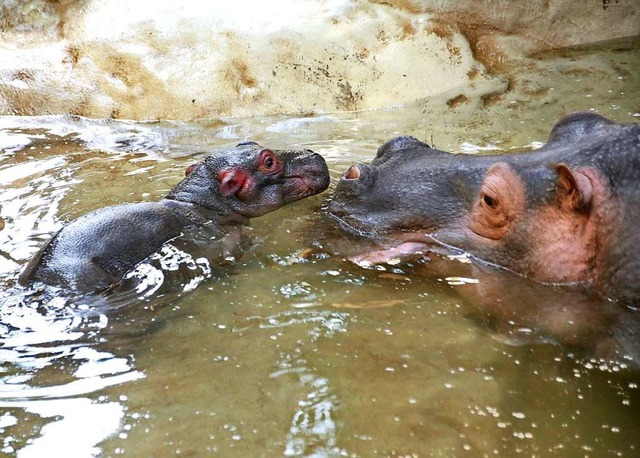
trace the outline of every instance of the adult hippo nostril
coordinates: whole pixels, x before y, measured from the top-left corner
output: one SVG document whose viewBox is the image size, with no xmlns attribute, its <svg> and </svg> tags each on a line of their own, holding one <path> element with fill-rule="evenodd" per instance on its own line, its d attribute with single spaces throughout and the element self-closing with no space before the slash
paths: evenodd
<svg viewBox="0 0 640 458">
<path fill-rule="evenodd" d="M 359 179 L 361 174 L 360 169 L 357 165 L 353 165 L 347 169 L 343 176 L 343 179 L 348 180 L 355 180 Z"/>
<path fill-rule="evenodd" d="M 368 187 L 373 184 L 376 173 L 376 170 L 371 168 L 369 164 L 353 164 L 343 173 L 338 182 L 337 188 L 356 189 L 360 189 L 362 193 Z"/>
</svg>

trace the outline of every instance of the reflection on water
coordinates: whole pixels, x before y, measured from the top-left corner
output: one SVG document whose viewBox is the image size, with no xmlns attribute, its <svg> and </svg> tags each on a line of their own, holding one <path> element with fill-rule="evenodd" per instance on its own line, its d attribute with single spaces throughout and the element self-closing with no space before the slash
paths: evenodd
<svg viewBox="0 0 640 458">
<path fill-rule="evenodd" d="M 48 456 L 52 450 L 65 451 L 65 456 L 78 457 L 96 455 L 100 452 L 95 446 L 119 428 L 121 419 L 124 414 L 123 406 L 116 402 L 98 403 L 86 398 L 73 398 L 73 399 L 18 402 L 6 403 L 0 402 L 0 406 L 9 409 L 24 409 L 25 413 L 34 414 L 43 419 L 55 419 L 43 427 L 40 432 L 40 436 L 31 441 L 22 448 L 14 446 L 14 438 L 9 435 L 5 436 L 2 451 L 9 454 L 19 450 L 19 457 L 37 457 Z M 17 423 L 18 419 L 7 412 L 3 417 L 5 426 L 11 426 Z"/>
<path fill-rule="evenodd" d="M 338 396 L 332 392 L 329 379 L 318 374 L 304 357 L 302 349 L 298 346 L 291 353 L 281 354 L 275 369 L 269 376 L 274 379 L 291 375 L 297 378 L 305 393 L 297 403 L 298 408 L 293 414 L 284 450 L 284 456 L 293 456 L 306 455 L 323 456 L 341 453 L 337 441 L 338 434 L 335 416 L 339 403 Z M 290 326 L 314 324 L 314 328 L 309 331 L 309 344 L 315 344 L 320 337 L 330 337 L 337 332 L 346 332 L 349 318 L 347 314 L 320 312 L 287 312 L 264 319 L 258 318 L 261 329 L 274 329 L 286 328 Z"/>
<path fill-rule="evenodd" d="M 277 117 L 183 123 L 92 120 L 74 117 L 0 118 L 0 314 L 0 446 L 4 454 L 17 456 L 123 454 L 154 456 L 176 454 L 238 456 L 404 456 L 443 455 L 634 456 L 638 455 L 640 328 L 639 310 L 601 301 L 585 292 L 537 285 L 473 264 L 439 257 L 377 268 L 362 268 L 347 261 L 344 254 L 356 247 L 354 239 L 335 232 L 316 216 L 325 196 L 308 199 L 256 220 L 250 232 L 253 243 L 242 258 L 220 269 L 169 245 L 130 275 L 136 288 L 98 297 L 73 297 L 49 290 L 23 290 L 15 284 L 20 270 L 36 249 L 65 222 L 100 206 L 158 199 L 180 180 L 187 166 L 217 148 L 249 139 L 274 147 L 310 147 L 326 157 L 334 180 L 353 162 L 369 161 L 380 144 L 396 134 L 410 134 L 448 150 L 470 154 L 531 148 L 543 143 L 553 121 L 568 111 L 594 109 L 619 121 L 638 120 L 638 53 L 636 44 L 613 54 L 602 48 L 537 56 L 529 61 L 515 88 L 490 100 L 471 100 L 451 108 L 435 98 L 392 110 L 301 118 Z"/>
</svg>

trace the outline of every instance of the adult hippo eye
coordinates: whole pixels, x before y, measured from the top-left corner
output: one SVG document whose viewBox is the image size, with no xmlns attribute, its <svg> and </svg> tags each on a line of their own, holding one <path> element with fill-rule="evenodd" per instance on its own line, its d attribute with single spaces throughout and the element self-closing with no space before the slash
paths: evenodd
<svg viewBox="0 0 640 458">
<path fill-rule="evenodd" d="M 261 172 L 267 174 L 271 174 L 276 173 L 280 170 L 280 166 L 279 162 L 272 151 L 268 150 L 263 150 L 261 154 L 258 170 Z"/>
<path fill-rule="evenodd" d="M 486 205 L 492 209 L 496 209 L 498 205 L 498 203 L 497 199 L 495 199 L 486 194 L 484 194 L 483 197 L 483 201 Z"/>
<path fill-rule="evenodd" d="M 474 203 L 468 221 L 469 228 L 478 235 L 493 240 L 499 240 L 508 232 L 520 214 L 524 214 L 525 194 L 522 179 L 507 163 L 499 162 L 492 165 L 487 171 L 477 199 Z"/>
</svg>

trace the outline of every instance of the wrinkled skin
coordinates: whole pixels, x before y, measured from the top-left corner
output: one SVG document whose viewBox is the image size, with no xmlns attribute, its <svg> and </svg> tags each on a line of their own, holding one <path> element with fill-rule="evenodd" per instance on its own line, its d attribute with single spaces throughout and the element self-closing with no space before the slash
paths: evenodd
<svg viewBox="0 0 640 458">
<path fill-rule="evenodd" d="M 94 292 L 118 283 L 139 263 L 155 252 L 166 242 L 178 238 L 197 238 L 199 245 L 216 245 L 215 241 L 224 239 L 223 251 L 232 252 L 240 242 L 240 228 L 252 218 L 266 214 L 287 204 L 324 191 L 329 185 L 328 169 L 323 157 L 311 151 L 284 151 L 270 150 L 252 142 L 213 154 L 187 170 L 187 176 L 163 199 L 157 202 L 124 204 L 103 208 L 78 218 L 57 232 L 28 263 L 19 280 L 22 285 L 38 282 L 61 287 L 78 292 Z"/>
<path fill-rule="evenodd" d="M 370 165 L 358 164 L 349 168 L 340 180 L 327 210 L 347 231 L 380 240 L 382 248 L 357 257 L 355 261 L 377 263 L 430 251 L 434 246 L 451 247 L 468 252 L 476 258 L 546 283 L 591 283 L 600 295 L 628 303 L 637 303 L 640 296 L 640 124 L 616 124 L 594 113 L 576 113 L 564 117 L 556 123 L 545 146 L 533 152 L 480 156 L 456 155 L 437 150 L 411 137 L 399 137 L 382 145 Z"/>
</svg>

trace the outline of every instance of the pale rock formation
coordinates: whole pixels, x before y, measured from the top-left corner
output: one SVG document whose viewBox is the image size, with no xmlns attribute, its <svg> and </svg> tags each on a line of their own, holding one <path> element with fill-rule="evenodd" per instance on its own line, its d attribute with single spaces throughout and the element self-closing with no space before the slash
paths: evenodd
<svg viewBox="0 0 640 458">
<path fill-rule="evenodd" d="M 153 0 L 58 0 L 6 0 L 0 8 L 0 114 L 11 115 L 73 114 L 101 118 L 189 120 L 203 118 L 267 115 L 276 113 L 299 114 L 375 109 L 410 103 L 441 94 L 476 96 L 503 90 L 507 82 L 499 75 L 502 63 L 524 53 L 636 34 L 640 28 L 640 4 L 634 0 L 576 2 L 569 0 L 513 2 L 502 0 L 424 0 L 372 1 L 326 0 L 209 2 Z"/>
</svg>

